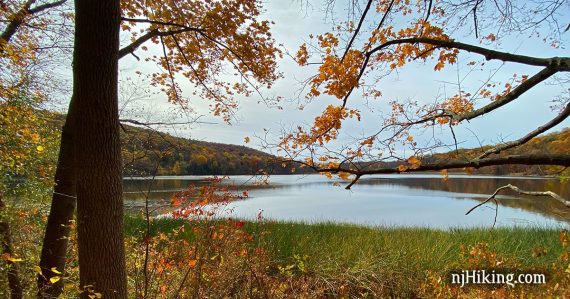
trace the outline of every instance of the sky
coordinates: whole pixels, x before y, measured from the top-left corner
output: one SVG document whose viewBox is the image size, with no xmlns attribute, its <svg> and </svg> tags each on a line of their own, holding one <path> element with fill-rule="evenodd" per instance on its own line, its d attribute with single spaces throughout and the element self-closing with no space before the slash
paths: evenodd
<svg viewBox="0 0 570 299">
<path fill-rule="evenodd" d="M 207 141 L 245 145 L 243 138 L 264 135 L 264 128 L 272 134 L 277 134 L 284 128 L 293 128 L 299 125 L 310 125 L 328 104 L 339 104 L 339 100 L 329 97 L 321 97 L 308 103 L 304 103 L 303 94 L 299 97 L 300 82 L 316 73 L 316 67 L 299 67 L 291 57 L 285 55 L 278 65 L 285 78 L 278 80 L 272 89 L 264 93 L 269 96 L 279 95 L 285 98 L 280 104 L 283 110 L 266 106 L 255 97 L 239 99 L 240 106 L 231 125 L 225 124 L 222 119 L 210 115 L 207 101 L 199 99 L 190 101 L 194 112 L 190 116 L 206 123 L 187 126 L 162 127 L 158 128 L 180 137 Z M 349 136 L 360 136 L 378 129 L 384 115 L 389 112 L 388 101 L 413 99 L 425 103 L 432 102 L 444 93 L 450 96 L 456 87 L 444 82 L 456 82 L 460 77 L 464 88 L 476 87 L 488 77 L 489 72 L 497 71 L 497 78 L 508 78 L 514 73 L 531 75 L 540 70 L 535 67 L 522 67 L 508 63 L 503 66 L 498 62 L 488 62 L 486 70 L 478 73 L 469 73 L 467 62 L 471 60 L 462 54 L 457 65 L 442 72 L 433 72 L 433 61 L 423 64 L 411 64 L 394 76 L 382 79 L 378 84 L 383 93 L 383 99 L 367 102 L 356 93 L 350 100 L 350 107 L 360 109 L 363 115 L 361 122 L 350 121 L 343 125 L 344 134 L 340 142 L 345 144 L 353 139 Z M 550 101 L 562 91 L 562 87 L 551 84 L 542 84 L 526 93 L 514 103 L 493 112 L 488 116 L 475 119 L 457 127 L 456 134 L 461 147 L 474 147 L 481 143 L 486 144 L 495 143 L 504 138 L 513 139 L 521 137 L 527 132 L 541 125 L 557 114 L 550 107 Z M 275 21 L 271 31 L 278 44 L 282 44 L 284 49 L 294 55 L 301 44 L 307 42 L 309 34 L 317 34 L 330 31 L 333 25 L 331 18 L 326 16 L 322 6 L 315 4 L 307 6 L 298 1 L 269 0 L 264 2 L 265 12 L 261 18 Z M 166 97 L 149 89 L 150 94 L 123 106 L 125 116 L 156 121 L 180 121 L 189 118 L 181 115 L 179 107 L 166 102 Z M 501 42 L 501 49 L 510 52 L 541 57 L 558 56 L 568 56 L 568 49 L 554 49 L 535 39 L 518 37 Z M 127 78 L 137 81 L 135 70 L 150 73 L 158 70 L 156 66 L 128 57 L 120 62 L 122 83 L 128 90 Z M 437 132 L 444 141 L 451 142 L 452 136 L 448 130 Z M 180 83 L 185 94 L 191 94 L 192 86 L 181 79 Z M 342 19 L 347 13 L 339 6 L 334 12 L 337 19 Z M 553 131 L 570 126 L 570 119 L 555 127 Z M 146 90 L 145 81 L 141 80 L 134 90 Z M 246 145 L 256 148 L 259 144 L 258 140 L 252 137 L 252 142 Z M 472 36 L 466 36 L 465 41 L 477 43 Z M 300 102 L 306 107 L 302 111 L 297 109 Z M 562 39 L 568 40 L 568 32 Z"/>
</svg>

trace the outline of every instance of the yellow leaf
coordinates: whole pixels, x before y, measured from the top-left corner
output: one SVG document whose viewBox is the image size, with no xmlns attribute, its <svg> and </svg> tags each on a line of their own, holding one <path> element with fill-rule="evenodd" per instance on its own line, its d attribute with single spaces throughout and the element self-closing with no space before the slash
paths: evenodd
<svg viewBox="0 0 570 299">
<path fill-rule="evenodd" d="M 347 180 L 349 178 L 350 174 L 351 173 L 345 172 L 339 172 L 338 175 L 338 177 L 344 180 Z"/>
<path fill-rule="evenodd" d="M 62 274 L 62 272 L 58 271 L 56 267 L 53 267 L 50 269 L 53 273 L 58 274 Z"/>
<path fill-rule="evenodd" d="M 44 147 L 40 145 L 39 144 L 36 148 L 37 151 L 41 153 L 42 152 L 44 151 Z"/>
<path fill-rule="evenodd" d="M 24 260 L 19 258 L 13 257 L 8 253 L 5 253 L 0 256 L 1 259 L 4 260 L 12 262 L 19 262 Z"/>
<path fill-rule="evenodd" d="M 245 137 L 244 140 L 245 143 L 249 143 L 250 142 L 250 138 L 249 137 Z"/>
<path fill-rule="evenodd" d="M 20 258 L 11 257 L 8 257 L 7 260 L 13 262 L 20 262 L 24 260 Z"/>
<path fill-rule="evenodd" d="M 410 168 L 414 169 L 418 168 L 421 164 L 421 161 L 415 156 L 413 156 L 408 159 L 408 163 L 411 164 Z"/>
<path fill-rule="evenodd" d="M 54 276 L 50 278 L 50 282 L 53 284 L 59 281 L 61 278 L 60 276 Z"/>
<path fill-rule="evenodd" d="M 36 273 L 41 275 L 42 274 L 42 270 L 41 267 L 40 267 L 36 265 L 34 268 Z"/>
</svg>

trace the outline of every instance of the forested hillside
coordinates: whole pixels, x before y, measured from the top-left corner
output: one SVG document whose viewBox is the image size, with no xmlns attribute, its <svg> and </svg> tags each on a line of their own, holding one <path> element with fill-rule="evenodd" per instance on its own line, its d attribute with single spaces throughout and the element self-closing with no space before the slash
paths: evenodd
<svg viewBox="0 0 570 299">
<path fill-rule="evenodd" d="M 498 156 L 516 155 L 523 154 L 566 154 L 570 152 L 570 128 L 565 128 L 560 131 L 548 134 L 534 138 L 525 144 L 505 151 L 498 154 Z M 563 173 L 567 174 L 568 170 L 563 167 L 555 166 L 523 165 L 497 165 L 473 170 L 474 173 L 485 174 L 504 175 L 508 174 L 533 175 L 555 175 Z M 468 149 L 460 149 L 456 152 L 454 151 L 444 154 L 437 154 L 432 157 L 426 159 L 426 161 L 437 162 L 437 161 L 451 158 L 460 159 L 465 157 L 469 158 L 473 158 L 494 147 L 494 146 L 487 145 L 480 148 Z"/>
<path fill-rule="evenodd" d="M 274 174 L 291 174 L 291 169 L 296 165 L 284 165 L 274 156 L 267 153 L 244 146 L 210 142 L 175 137 L 169 134 L 145 128 L 123 125 L 121 133 L 123 162 L 125 175 L 151 175 L 155 173 L 159 175 L 228 175 L 265 173 Z M 548 134 L 535 138 L 521 146 L 506 150 L 497 156 L 546 153 L 561 154 L 570 152 L 570 128 L 565 128 L 560 131 Z M 570 171 L 556 166 L 520 165 L 499 165 L 476 169 L 460 169 L 451 171 L 465 171 L 480 174 L 503 175 L 552 175 L 565 174 Z M 486 145 L 479 148 L 463 149 L 421 157 L 422 163 L 436 163 L 440 161 L 452 159 L 472 159 L 497 145 Z M 49 119 L 57 119 L 50 126 L 61 127 L 63 120 L 62 115 L 50 114 Z M 308 173 L 311 169 L 296 167 L 295 173 Z M 385 167 L 397 167 L 402 162 L 382 163 Z M 356 163 L 362 168 L 366 168 L 367 162 Z"/>
<path fill-rule="evenodd" d="M 243 146 L 209 142 L 180 138 L 164 133 L 152 130 L 129 126 L 123 126 L 124 130 L 121 135 L 124 170 L 124 175 L 150 175 L 155 173 L 159 175 L 228 175 L 265 173 L 274 174 L 283 174 L 290 173 L 290 167 L 283 167 L 280 162 L 276 161 L 276 157 L 266 153 Z"/>
<path fill-rule="evenodd" d="M 154 173 L 155 169 L 158 175 L 211 175 L 252 174 L 264 172 L 272 174 L 291 174 L 291 166 L 285 167 L 271 155 L 248 147 L 180 138 L 152 130 L 129 126 L 125 126 L 122 133 L 125 174 L 130 175 L 146 175 Z M 566 128 L 561 131 L 538 137 L 521 146 L 501 152 L 498 156 L 518 154 L 548 153 L 559 154 L 568 152 L 570 148 L 570 128 Z M 475 169 L 460 169 L 455 171 L 465 171 L 480 174 L 505 175 L 509 174 L 532 175 L 555 175 L 563 172 L 563 167 L 528 165 L 501 165 Z M 488 145 L 479 148 L 465 149 L 421 157 L 422 163 L 436 163 L 441 160 L 474 158 L 494 146 Z M 389 167 L 397 167 L 401 162 L 383 163 Z M 298 167 L 295 173 L 308 172 L 310 169 Z M 359 163 L 362 168 L 366 163 Z"/>
<path fill-rule="evenodd" d="M 503 151 L 495 155 L 497 157 L 504 157 L 509 155 L 558 154 L 567 154 L 570 150 L 570 128 L 565 128 L 560 131 L 537 137 L 526 143 L 520 146 Z M 560 175 L 565 177 L 570 175 L 570 169 L 559 166 L 522 165 L 514 164 L 512 165 L 499 165 L 489 166 L 477 169 L 472 168 L 454 169 L 449 170 L 449 172 L 464 172 L 476 174 L 497 175 Z M 437 164 L 451 160 L 462 161 L 468 161 L 481 155 L 486 151 L 501 145 L 499 143 L 494 145 L 485 145 L 477 148 L 465 149 L 461 148 L 444 153 L 433 154 L 417 157 L 420 164 Z M 378 167 L 393 169 L 403 165 L 410 165 L 404 161 L 381 162 L 371 161 L 369 162 L 358 162 L 351 165 L 343 164 L 346 167 L 353 167 L 356 165 L 362 170 Z"/>
</svg>

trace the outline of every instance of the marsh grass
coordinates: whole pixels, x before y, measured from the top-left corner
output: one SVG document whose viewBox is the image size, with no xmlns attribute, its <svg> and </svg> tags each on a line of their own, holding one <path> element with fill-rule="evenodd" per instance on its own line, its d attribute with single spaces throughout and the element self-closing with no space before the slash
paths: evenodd
<svg viewBox="0 0 570 299">
<path fill-rule="evenodd" d="M 329 285 L 337 290 L 334 295 L 339 295 L 344 285 L 350 288 L 355 286 L 364 292 L 354 293 L 358 297 L 366 293 L 368 289 L 390 296 L 415 296 L 426 279 L 427 272 L 445 278 L 451 270 L 463 269 L 467 267 L 465 255 L 478 244 L 485 243 L 499 257 L 509 262 L 504 265 L 514 267 L 519 270 L 530 269 L 546 271 L 559 260 L 560 254 L 564 249 L 559 239 L 561 228 L 547 227 L 477 228 L 458 228 L 445 230 L 411 227 L 366 227 L 346 224 L 330 223 L 309 223 L 262 221 L 260 222 L 247 222 L 242 229 L 255 237 L 249 246 L 263 249 L 271 261 L 267 270 L 267 275 L 309 276 L 321 285 Z M 183 219 L 153 219 L 151 226 L 151 234 L 165 233 L 182 225 L 186 226 L 185 233 L 177 237 L 193 241 L 192 223 Z M 127 235 L 136 236 L 146 227 L 143 219 L 129 216 L 125 221 Z M 213 220 L 221 224 L 225 220 Z"/>
<path fill-rule="evenodd" d="M 358 265 L 373 260 L 383 260 L 387 262 L 386 266 L 403 266 L 429 270 L 451 268 L 459 265 L 453 262 L 459 258 L 461 245 L 470 245 L 482 242 L 489 244 L 499 255 L 518 261 L 522 266 L 546 266 L 555 261 L 563 248 L 558 238 L 560 232 L 563 228 L 536 227 L 466 228 L 455 228 L 446 230 L 412 227 L 369 227 L 328 222 L 317 223 L 284 222 L 266 221 L 264 222 L 246 222 L 244 230 L 258 237 L 255 244 L 269 251 L 275 259 L 284 261 L 291 260 L 294 255 L 307 255 L 307 262 L 316 264 L 324 259 L 330 259 L 346 265 Z M 160 232 L 166 233 L 184 224 L 190 229 L 193 223 L 180 219 L 153 219 L 151 226 L 151 235 Z M 126 217 L 125 222 L 127 235 L 135 236 L 144 229 L 145 224 L 144 219 L 136 217 Z M 548 251 L 539 258 L 532 256 L 538 248 L 544 248 Z M 180 236 L 192 240 L 192 230 L 188 229 Z"/>
</svg>

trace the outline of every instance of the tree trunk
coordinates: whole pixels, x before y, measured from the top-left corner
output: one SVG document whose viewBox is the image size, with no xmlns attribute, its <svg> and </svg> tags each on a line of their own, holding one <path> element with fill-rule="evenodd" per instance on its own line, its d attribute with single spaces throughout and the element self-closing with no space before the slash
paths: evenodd
<svg viewBox="0 0 570 299">
<path fill-rule="evenodd" d="M 37 279 L 38 289 L 38 298 L 56 298 L 63 292 L 63 279 L 53 284 L 49 281 L 51 277 L 58 275 L 50 269 L 55 268 L 60 272 L 64 272 L 66 263 L 66 256 L 70 231 L 70 222 L 72 221 L 75 210 L 76 204 L 75 172 L 73 154 L 73 137 L 74 123 L 71 117 L 75 115 L 74 110 L 75 99 L 72 98 L 65 124 L 62 130 L 60 149 L 55 177 L 55 183 L 51 206 L 44 237 L 40 261 L 40 266 L 42 273 L 38 275 Z"/>
<path fill-rule="evenodd" d="M 120 0 L 75 0 L 75 38 L 73 71 L 74 77 L 73 96 L 75 100 L 76 116 L 74 142 L 74 155 L 76 159 L 77 223 L 80 278 L 80 287 L 83 291 L 82 298 L 88 298 L 89 293 L 100 293 L 105 298 L 127 298 L 123 228 L 123 218 L 121 156 L 119 134 L 118 101 L 118 65 L 120 10 Z"/>
<path fill-rule="evenodd" d="M 1 253 L 9 256 L 13 256 L 12 242 L 10 226 L 6 216 L 1 214 L 5 212 L 5 205 L 2 199 L 2 194 L 0 194 L 0 235 Z M 19 299 L 23 298 L 23 288 L 21 284 L 17 265 L 14 261 L 6 260 L 7 267 L 7 271 L 8 285 L 11 299 Z"/>
</svg>

